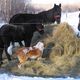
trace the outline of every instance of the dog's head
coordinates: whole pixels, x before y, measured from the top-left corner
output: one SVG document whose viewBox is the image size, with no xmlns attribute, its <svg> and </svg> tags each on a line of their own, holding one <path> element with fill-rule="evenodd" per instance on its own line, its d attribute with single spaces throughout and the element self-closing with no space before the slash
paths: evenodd
<svg viewBox="0 0 80 80">
<path fill-rule="evenodd" d="M 43 42 L 38 42 L 34 47 L 39 49 L 42 53 L 44 49 L 44 45 Z"/>
</svg>

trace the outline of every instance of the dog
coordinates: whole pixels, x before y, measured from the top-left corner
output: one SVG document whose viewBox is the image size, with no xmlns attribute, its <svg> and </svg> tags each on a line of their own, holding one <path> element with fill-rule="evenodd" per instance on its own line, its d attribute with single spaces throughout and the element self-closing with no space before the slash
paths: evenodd
<svg viewBox="0 0 80 80">
<path fill-rule="evenodd" d="M 34 60 L 35 59 L 39 60 L 42 56 L 42 55 L 44 48 L 44 44 L 42 42 L 38 42 L 35 46 L 31 47 L 22 47 L 20 48 L 16 51 L 16 55 L 19 61 L 18 67 L 20 68 L 22 64 L 28 60 L 29 59 L 33 60 L 32 59 Z"/>
</svg>

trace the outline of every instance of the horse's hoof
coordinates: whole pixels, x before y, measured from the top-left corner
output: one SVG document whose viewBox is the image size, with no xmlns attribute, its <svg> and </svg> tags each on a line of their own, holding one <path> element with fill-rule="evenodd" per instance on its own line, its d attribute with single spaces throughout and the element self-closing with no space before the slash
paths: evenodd
<svg viewBox="0 0 80 80">
<path fill-rule="evenodd" d="M 0 64 L 3 64 L 3 62 L 0 62 Z"/>
<path fill-rule="evenodd" d="M 11 61 L 13 59 L 9 58 L 8 61 Z"/>
<path fill-rule="evenodd" d="M 3 62 L 0 62 L 0 68 L 2 66 Z"/>
</svg>

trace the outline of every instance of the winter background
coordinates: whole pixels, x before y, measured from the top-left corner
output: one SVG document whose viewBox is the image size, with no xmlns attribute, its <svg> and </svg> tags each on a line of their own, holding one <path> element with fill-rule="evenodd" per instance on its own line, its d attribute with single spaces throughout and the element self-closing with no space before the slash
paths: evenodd
<svg viewBox="0 0 80 80">
<path fill-rule="evenodd" d="M 21 76 L 16 76 L 9 73 L 4 73 L 6 72 L 0 69 L 0 80 L 80 80 L 80 78 L 73 78 L 68 76 L 64 78 L 59 77 L 61 78 L 49 78 L 51 77 L 47 78 L 39 77 L 35 77 Z M 70 25 L 71 25 L 71 26 L 77 35 L 78 31 L 79 32 L 77 28 L 79 19 L 78 16 L 80 12 L 78 10 L 78 12 L 64 13 L 62 13 L 61 23 L 66 22 Z M 0 26 L 4 24 L 5 24 L 4 21 L 0 20 Z"/>
<path fill-rule="evenodd" d="M 68 75 L 67 77 L 64 78 L 64 77 L 58 77 L 57 79 L 56 77 L 49 77 L 49 78 L 44 78 L 44 77 L 29 77 L 29 76 L 16 76 L 11 73 L 9 73 L 1 69 L 0 69 L 0 80 L 80 80 L 80 78 L 78 77 L 77 78 L 69 77 Z M 61 23 L 63 23 L 63 22 L 67 22 L 68 24 L 71 25 L 71 27 L 73 28 L 74 31 L 75 31 L 75 34 L 78 34 L 80 32 L 78 31 L 77 26 L 78 26 L 78 21 L 79 21 L 79 19 L 78 16 L 80 12 L 78 11 L 77 12 L 70 12 L 68 13 L 67 11 L 66 13 L 62 13 L 62 16 L 61 16 Z M 1 18 L 0 18 L 0 28 L 3 24 L 5 24 L 5 22 L 1 20 Z M 68 1 L 68 0 L 65 0 L 65 1 Z M 58 1 L 56 0 L 58 2 Z M 70 1 L 70 0 L 69 1 Z M 72 1 L 72 0 L 71 0 Z M 75 0 L 74 0 L 75 1 Z"/>
</svg>

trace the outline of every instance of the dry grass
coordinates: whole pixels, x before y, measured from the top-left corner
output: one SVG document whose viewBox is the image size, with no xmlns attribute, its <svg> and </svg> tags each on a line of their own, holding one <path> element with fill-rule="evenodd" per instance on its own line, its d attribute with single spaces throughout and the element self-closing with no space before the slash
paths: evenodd
<svg viewBox="0 0 80 80">
<path fill-rule="evenodd" d="M 43 75 L 55 76 L 56 74 L 56 76 L 69 75 L 67 76 L 72 75 L 76 75 L 78 73 L 79 76 L 80 72 L 80 39 L 78 38 L 77 37 L 75 33 L 71 27 L 71 26 L 66 23 L 61 23 L 63 24 L 55 25 L 47 25 L 45 28 L 45 34 L 42 36 L 38 35 L 40 34 L 35 34 L 35 35 L 32 41 L 32 45 L 36 43 L 36 42 L 40 40 L 44 42 L 45 46 L 45 47 L 44 51 L 43 56 L 45 59 L 40 61 L 27 61 L 21 69 L 20 71 L 17 67 L 12 67 L 9 69 L 10 68 L 7 68 L 13 72 L 15 72 L 19 74 L 23 74 L 38 75 L 42 76 Z"/>
<path fill-rule="evenodd" d="M 53 37 L 52 38 L 53 42 L 55 45 L 52 51 L 52 54 L 54 53 L 55 54 L 64 55 L 73 56 L 75 54 L 80 54 L 80 39 L 78 38 L 77 37 L 75 33 L 71 27 L 72 26 L 67 25 L 69 24 L 63 23 L 65 24 L 60 24 L 53 33 Z M 51 55 L 51 56 L 52 56 L 52 55 Z"/>
</svg>

